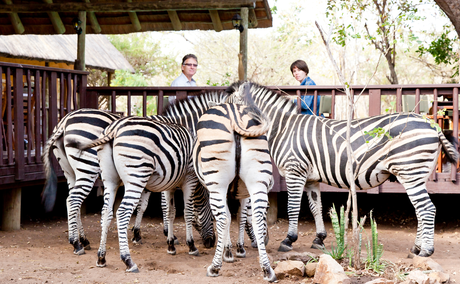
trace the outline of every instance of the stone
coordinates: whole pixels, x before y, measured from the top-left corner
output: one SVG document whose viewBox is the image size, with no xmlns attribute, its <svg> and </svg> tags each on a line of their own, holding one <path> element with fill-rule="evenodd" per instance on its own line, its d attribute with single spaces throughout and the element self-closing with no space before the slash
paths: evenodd
<svg viewBox="0 0 460 284">
<path fill-rule="evenodd" d="M 429 257 L 425 257 L 415 256 L 413 259 L 413 264 L 415 268 L 419 268 L 423 270 L 432 270 L 437 271 L 444 272 L 444 271 L 441 265 L 439 264 L 431 258 Z"/>
<path fill-rule="evenodd" d="M 430 280 L 427 274 L 426 274 L 419 270 L 415 270 L 410 272 L 406 279 L 415 282 L 415 284 L 430 284 Z"/>
<path fill-rule="evenodd" d="M 365 284 L 394 284 L 394 281 L 388 279 L 382 278 L 377 278 L 379 279 L 375 279 L 371 281 L 366 282 Z"/>
<path fill-rule="evenodd" d="M 338 263 L 329 255 L 323 253 L 320 257 L 313 280 L 313 283 L 330 284 L 351 284 L 351 278 L 347 277 L 344 271 L 342 266 Z"/>
<path fill-rule="evenodd" d="M 300 261 L 294 261 L 286 260 L 288 261 L 283 261 L 279 262 L 274 271 L 278 279 L 283 279 L 287 273 L 287 275 L 295 276 L 299 276 L 303 277 L 305 274 L 305 265 Z"/>
<path fill-rule="evenodd" d="M 316 254 L 309 252 L 297 253 L 299 252 L 294 252 L 290 251 L 292 252 L 288 252 L 280 256 L 279 259 L 280 261 L 289 260 L 294 260 L 301 261 L 305 264 L 306 264 L 312 260 L 314 259 L 318 259 L 318 257 Z"/>
<path fill-rule="evenodd" d="M 312 263 L 307 263 L 305 268 L 306 270 L 306 276 L 308 277 L 312 277 L 316 274 L 315 273 L 318 263 L 314 262 L 310 262 Z"/>
<path fill-rule="evenodd" d="M 428 276 L 430 280 L 430 284 L 436 284 L 449 283 L 450 277 L 450 275 L 446 273 L 438 271 L 437 271 L 430 273 Z"/>
</svg>

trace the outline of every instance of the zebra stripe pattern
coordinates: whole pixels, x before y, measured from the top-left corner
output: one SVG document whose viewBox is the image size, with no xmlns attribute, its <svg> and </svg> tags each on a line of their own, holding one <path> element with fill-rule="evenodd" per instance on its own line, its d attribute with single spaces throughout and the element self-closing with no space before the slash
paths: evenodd
<svg viewBox="0 0 460 284">
<path fill-rule="evenodd" d="M 198 181 L 193 169 L 191 154 L 193 142 L 193 135 L 186 127 L 174 123 L 179 122 L 193 130 L 198 118 L 197 114 L 207 108 L 207 103 L 220 103 L 219 101 L 205 100 L 201 96 L 172 107 L 175 112 L 166 117 L 156 116 L 150 118 L 130 117 L 121 119 L 114 122 L 106 128 L 100 138 L 88 144 L 82 144 L 75 140 L 72 146 L 84 149 L 98 147 L 98 154 L 101 170 L 101 176 L 104 183 L 104 204 L 102 222 L 103 227 L 100 247 L 98 253 L 98 266 L 105 266 L 106 244 L 107 232 L 111 219 L 111 214 L 114 198 L 119 185 L 123 182 L 125 189 L 123 200 L 117 212 L 117 220 L 121 259 L 127 267 L 127 272 L 138 272 L 137 265 L 132 261 L 126 236 L 128 223 L 134 209 L 144 188 L 150 191 L 170 191 L 181 185 L 184 195 L 184 199 L 190 200 L 193 191 L 198 187 L 202 186 Z M 189 254 L 197 255 L 198 251 L 195 246 L 191 232 L 194 208 L 189 202 L 185 202 L 184 212 L 186 225 L 187 243 L 190 249 Z M 175 254 L 174 241 L 172 231 L 173 210 L 168 210 L 167 214 L 170 221 L 168 231 L 168 253 Z M 205 242 L 206 247 L 214 244 L 214 238 L 208 238 Z M 204 226 L 204 232 L 212 232 L 212 222 L 209 226 Z M 222 97 L 214 95 L 206 95 L 209 99 Z M 199 210 L 204 217 L 212 214 Z M 207 197 L 202 197 L 202 204 L 206 204 Z M 207 191 L 201 190 L 204 195 Z"/>
<path fill-rule="evenodd" d="M 74 249 L 74 254 L 80 255 L 85 253 L 85 248 L 90 250 L 90 243 L 85 234 L 81 221 L 80 213 L 81 205 L 89 194 L 93 187 L 96 179 L 100 171 L 96 150 L 92 149 L 85 151 L 83 155 L 80 155 L 80 150 L 69 146 L 69 141 L 79 140 L 84 141 L 95 140 L 110 123 L 121 117 L 118 115 L 103 111 L 94 109 L 80 109 L 67 114 L 58 124 L 55 128 L 45 147 L 43 159 L 45 172 L 47 180 L 43 193 L 43 199 L 44 205 L 47 211 L 51 211 L 54 206 L 57 188 L 57 178 L 51 163 L 50 151 L 52 150 L 60 165 L 67 180 L 69 191 L 69 195 L 67 199 L 68 223 L 69 243 L 73 245 Z M 144 191 L 141 196 L 140 206 L 138 207 L 136 219 L 133 230 L 134 232 L 133 242 L 137 243 L 141 242 L 140 226 L 143 214 L 147 207 L 150 195 L 150 191 Z M 163 215 L 165 219 L 169 218 L 166 213 L 168 203 L 165 202 L 165 193 L 161 192 L 162 204 Z M 200 219 L 202 216 L 206 220 L 193 220 L 194 224 L 206 224 L 210 219 L 202 213 L 197 215 Z M 205 241 L 206 237 L 214 234 L 195 226 Z M 196 202 L 203 202 L 196 199 Z"/>
<path fill-rule="evenodd" d="M 211 208 L 216 221 L 216 229 L 218 233 L 218 240 L 214 257 L 212 263 L 207 270 L 207 276 L 217 277 L 222 266 L 222 260 L 225 253 L 224 247 L 228 242 L 231 219 L 227 203 L 227 197 L 229 186 L 237 175 L 240 179 L 235 193 L 231 193 L 238 199 L 250 197 L 253 212 L 252 221 L 259 253 L 259 261 L 264 273 L 264 279 L 272 282 L 277 280 L 269 261 L 265 248 L 264 238 L 267 234 L 266 219 L 266 210 L 268 203 L 268 192 L 273 184 L 271 159 L 268 150 L 267 138 L 264 134 L 267 129 L 267 125 L 254 118 L 258 116 L 250 112 L 250 108 L 234 104 L 224 104 L 209 109 L 200 119 L 197 125 L 197 141 L 193 154 L 195 169 L 200 180 L 209 191 Z M 241 139 L 239 148 L 237 144 L 237 139 Z M 245 136 L 241 136 L 235 133 L 245 134 Z"/>
<path fill-rule="evenodd" d="M 270 152 L 282 176 L 286 178 L 288 197 L 289 230 L 286 239 L 281 242 L 280 250 L 292 250 L 292 244 L 297 238 L 297 227 L 300 204 L 303 189 L 306 184 L 311 209 L 317 225 L 317 236 L 313 245 L 322 246 L 326 233 L 322 219 L 319 186 L 320 182 L 340 188 L 349 188 L 350 185 L 346 177 L 345 170 L 347 160 L 345 135 L 346 129 L 346 122 L 292 113 L 295 107 L 291 100 L 256 84 L 246 82 L 235 84 L 228 89 L 233 100 L 256 106 L 271 120 L 271 126 L 268 132 Z M 434 251 L 434 226 L 435 208 L 427 192 L 426 183 L 430 174 L 435 168 L 438 156 L 442 147 L 451 161 L 456 163 L 458 159 L 458 151 L 446 138 L 441 131 L 431 126 L 422 116 L 412 113 L 396 113 L 353 120 L 351 128 L 351 145 L 356 159 L 353 165 L 355 176 L 355 183 L 358 189 L 368 189 L 378 186 L 388 179 L 399 181 L 404 187 L 415 209 L 418 220 L 417 236 L 411 251 L 420 256 L 430 256 Z M 365 134 L 380 126 L 389 136 L 383 135 L 374 137 Z"/>
</svg>

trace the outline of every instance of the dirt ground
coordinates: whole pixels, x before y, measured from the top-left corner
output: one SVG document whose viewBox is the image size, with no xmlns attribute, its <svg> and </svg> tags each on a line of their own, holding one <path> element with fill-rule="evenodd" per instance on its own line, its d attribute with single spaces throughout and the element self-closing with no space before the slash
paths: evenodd
<svg viewBox="0 0 460 284">
<path fill-rule="evenodd" d="M 258 263 L 257 250 L 250 247 L 249 240 L 246 235 L 247 255 L 245 259 L 238 259 L 233 263 L 224 263 L 218 279 L 206 277 L 206 269 L 211 263 L 215 249 L 204 249 L 201 240 L 197 239 L 197 246 L 201 255 L 196 257 L 188 255 L 188 249 L 184 242 L 185 230 L 183 218 L 176 218 L 176 234 L 182 244 L 176 246 L 177 254 L 173 256 L 166 254 L 166 243 L 162 231 L 161 218 L 145 217 L 142 228 L 144 242 L 140 245 L 130 244 L 132 257 L 139 267 L 141 273 L 133 274 L 125 274 L 125 267 L 119 258 L 116 226 L 112 225 L 108 239 L 107 268 L 96 268 L 96 256 L 100 232 L 100 215 L 96 213 L 84 215 L 83 223 L 93 248 L 84 255 L 78 256 L 72 254 L 72 247 L 67 240 L 67 219 L 63 217 L 45 221 L 36 220 L 23 222 L 21 230 L 10 232 L 0 231 L 0 283 L 173 283 L 243 283 L 264 283 L 263 275 Z M 437 226 L 435 237 L 435 252 L 432 258 L 440 264 L 451 277 L 451 283 L 460 283 L 460 229 L 458 225 L 442 224 Z M 392 224 L 379 224 L 379 240 L 384 246 L 384 259 L 403 266 L 411 262 L 407 257 L 409 249 L 413 243 L 416 231 L 414 222 L 397 226 L 394 221 Z M 277 249 L 281 240 L 285 237 L 288 223 L 286 219 L 279 219 L 276 224 L 269 227 L 270 239 L 268 246 L 268 253 L 276 262 L 282 254 Z M 309 251 L 319 255 L 319 250 L 309 249 L 315 233 L 313 220 L 301 220 L 299 228 L 299 239 L 294 245 L 294 250 L 298 252 Z M 294 277 L 290 279 L 282 279 L 279 283 L 311 283 L 311 279 Z M 326 244 L 329 249 L 333 238 L 330 223 L 326 223 L 329 235 Z M 236 221 L 232 221 L 232 232 L 237 232 Z M 198 239 L 198 233 L 194 230 L 194 236 Z M 232 241 L 236 241 L 236 234 L 232 236 Z"/>
</svg>

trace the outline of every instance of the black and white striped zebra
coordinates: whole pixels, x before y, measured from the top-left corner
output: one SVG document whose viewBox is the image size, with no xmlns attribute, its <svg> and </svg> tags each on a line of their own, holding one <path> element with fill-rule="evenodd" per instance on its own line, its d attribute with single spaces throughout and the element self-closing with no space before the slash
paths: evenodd
<svg viewBox="0 0 460 284">
<path fill-rule="evenodd" d="M 74 254 L 80 255 L 85 253 L 85 248 L 90 250 L 90 243 L 86 236 L 81 222 L 80 211 L 81 205 L 89 194 L 93 187 L 96 179 L 100 172 L 96 150 L 89 150 L 80 155 L 80 150 L 68 146 L 69 141 L 81 140 L 82 141 L 91 141 L 97 138 L 110 123 L 120 118 L 120 116 L 109 112 L 93 109 L 81 109 L 72 112 L 63 117 L 54 130 L 45 147 L 43 156 L 44 168 L 47 177 L 47 181 L 43 193 L 44 206 L 48 212 L 53 208 L 55 200 L 57 187 L 57 178 L 51 165 L 50 155 L 51 149 L 62 169 L 67 180 L 69 191 L 69 195 L 67 199 L 68 225 L 69 243 L 74 246 Z M 146 209 L 150 195 L 150 191 L 144 191 L 141 196 L 140 206 L 138 207 L 136 220 L 133 229 L 134 233 L 133 242 L 138 243 L 141 241 L 140 227 L 143 214 Z M 203 213 L 197 213 L 197 217 L 206 219 L 204 220 L 193 220 L 193 223 L 199 232 L 202 232 L 203 242 L 207 237 L 215 235 L 212 232 L 206 232 L 197 226 L 197 224 L 204 224 L 210 221 L 208 216 L 203 216 Z M 162 201 L 162 208 L 164 219 L 170 218 L 165 213 L 167 209 L 166 195 L 163 191 L 161 195 Z M 203 202 L 198 200 L 195 202 Z"/>
<path fill-rule="evenodd" d="M 185 200 L 191 200 L 193 192 L 201 185 L 195 175 L 191 161 L 191 154 L 194 139 L 188 129 L 180 125 L 162 122 L 148 118 L 136 117 L 126 117 L 116 121 L 106 128 L 100 138 L 88 144 L 81 144 L 75 141 L 75 146 L 83 149 L 101 146 L 97 148 L 102 180 L 104 185 L 104 205 L 102 213 L 102 233 L 97 265 L 102 267 L 106 265 L 106 242 L 108 227 L 111 220 L 111 211 L 118 187 L 123 183 L 125 188 L 125 192 L 117 213 L 117 224 L 121 258 L 127 267 L 127 272 L 138 272 L 137 265 L 132 261 L 127 240 L 127 229 L 130 218 L 143 190 L 158 192 L 165 190 L 168 194 L 178 186 L 182 188 Z M 198 251 L 194 245 L 191 229 L 194 209 L 190 202 L 185 202 L 184 217 L 186 224 L 187 244 L 189 248 L 189 254 L 197 255 Z M 167 211 L 170 221 L 168 235 L 168 253 L 175 254 L 174 241 L 172 226 L 174 215 L 170 214 L 172 210 Z M 208 193 L 204 189 L 202 193 Z"/>
<path fill-rule="evenodd" d="M 267 134 L 270 152 L 282 176 L 286 178 L 288 193 L 288 205 L 289 227 L 287 238 L 281 242 L 280 250 L 286 251 L 292 249 L 292 243 L 297 240 L 297 225 L 301 198 L 304 186 L 306 186 L 312 212 L 315 217 L 317 228 L 317 236 L 313 244 L 322 245 L 326 234 L 322 219 L 319 186 L 320 182 L 340 188 L 349 188 L 349 182 L 346 178 L 345 170 L 347 161 L 345 137 L 346 129 L 346 121 L 331 120 L 319 117 L 292 113 L 295 107 L 291 100 L 256 84 L 247 82 L 231 85 L 228 91 L 234 101 L 257 106 L 271 121 L 271 126 Z M 436 167 L 436 161 L 442 147 L 450 160 L 456 163 L 458 159 L 458 151 L 446 138 L 442 132 L 434 127 L 421 116 L 413 113 L 395 113 L 352 120 L 351 127 L 351 144 L 357 162 L 353 166 L 357 189 L 368 189 L 378 186 L 388 179 L 399 181 L 404 187 L 415 209 L 418 222 L 417 235 L 411 251 L 420 256 L 430 256 L 434 251 L 434 229 L 435 207 L 427 193 L 426 184 L 429 176 Z M 367 134 L 380 126 L 392 139 L 385 135 L 373 137 Z M 249 88 L 250 92 L 245 91 Z"/>
<path fill-rule="evenodd" d="M 259 124 L 260 118 L 249 108 L 241 105 L 231 104 L 223 104 L 209 109 L 200 119 L 197 125 L 197 142 L 193 154 L 195 169 L 200 180 L 208 189 L 212 211 L 216 221 L 216 229 L 218 233 L 218 240 L 214 257 L 212 263 L 207 270 L 207 276 L 217 277 L 222 266 L 222 261 L 227 249 L 231 219 L 227 203 L 227 195 L 234 195 L 237 199 L 250 197 L 253 213 L 253 226 L 259 253 L 259 261 L 264 273 L 264 279 L 272 282 L 277 280 L 268 258 L 265 247 L 265 237 L 267 233 L 266 220 L 266 211 L 268 203 L 268 192 L 273 185 L 272 168 L 271 159 L 268 150 L 267 138 L 264 134 L 268 129 L 268 124 Z M 229 186 L 236 177 L 239 177 L 238 186 L 235 186 L 236 192 L 229 192 Z"/>
</svg>

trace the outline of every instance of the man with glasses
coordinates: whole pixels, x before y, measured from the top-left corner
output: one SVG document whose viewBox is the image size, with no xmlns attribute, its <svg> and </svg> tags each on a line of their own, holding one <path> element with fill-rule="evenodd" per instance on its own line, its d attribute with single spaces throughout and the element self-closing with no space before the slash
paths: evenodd
<svg viewBox="0 0 460 284">
<path fill-rule="evenodd" d="M 196 81 L 192 78 L 195 74 L 197 70 L 198 64 L 197 57 L 193 54 L 188 54 L 183 57 L 181 67 L 182 71 L 181 75 L 172 82 L 171 86 L 197 86 Z M 171 104 L 175 101 L 175 96 L 170 96 L 169 99 L 169 103 Z"/>
</svg>

